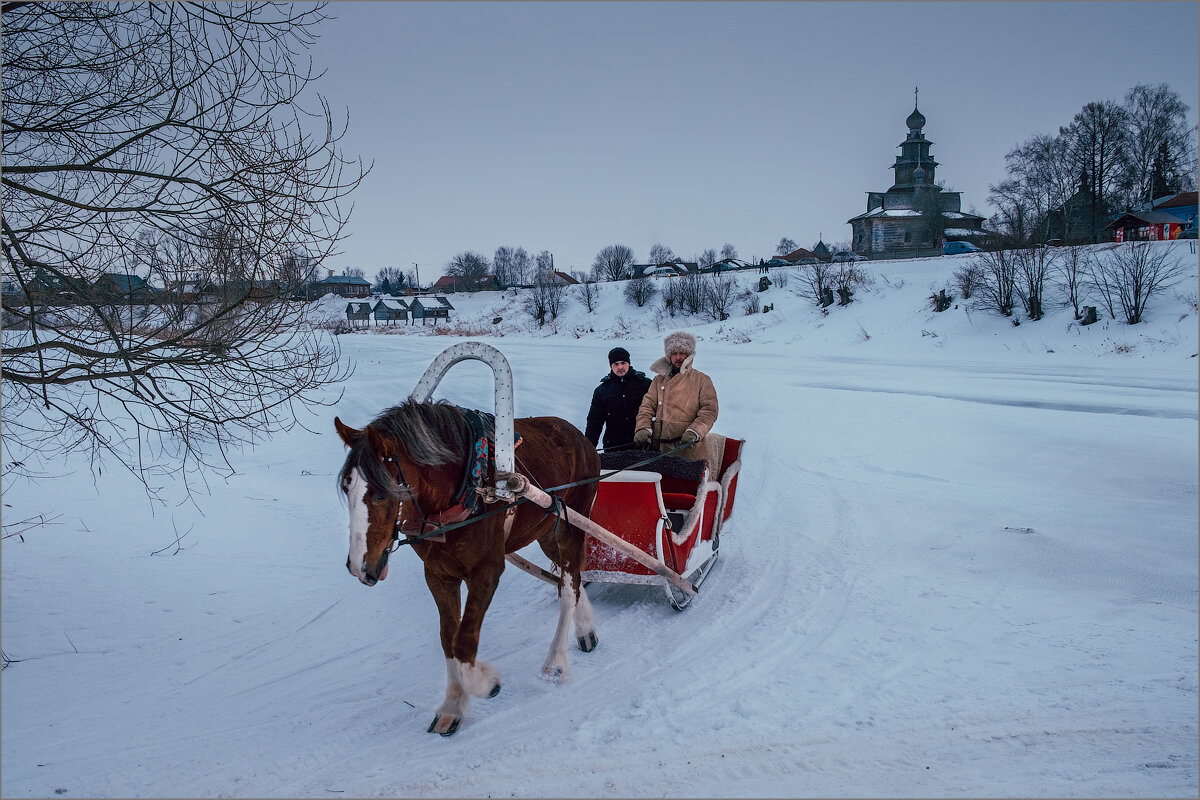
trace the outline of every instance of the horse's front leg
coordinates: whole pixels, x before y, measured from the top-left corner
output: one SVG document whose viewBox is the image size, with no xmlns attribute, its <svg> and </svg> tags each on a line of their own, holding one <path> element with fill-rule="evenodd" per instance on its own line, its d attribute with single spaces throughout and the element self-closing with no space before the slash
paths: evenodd
<svg viewBox="0 0 1200 800">
<path fill-rule="evenodd" d="M 435 717 L 427 731 L 444 736 L 453 735 L 459 726 L 469 703 L 469 697 L 462 683 L 458 662 L 453 655 L 453 645 L 460 623 L 460 594 L 461 580 L 432 574 L 426 570 L 426 581 L 434 598 L 439 612 L 441 646 L 446 657 L 447 681 L 445 697 L 435 713 Z"/>
<path fill-rule="evenodd" d="M 479 697 L 494 697 L 500 692 L 501 684 L 498 672 L 489 664 L 477 658 L 480 632 L 483 620 L 498 585 L 504 562 L 501 555 L 498 566 L 490 565 L 479 569 L 467 579 L 467 595 L 463 613 L 453 644 L 453 655 L 458 664 L 462 687 L 470 694 Z"/>
</svg>

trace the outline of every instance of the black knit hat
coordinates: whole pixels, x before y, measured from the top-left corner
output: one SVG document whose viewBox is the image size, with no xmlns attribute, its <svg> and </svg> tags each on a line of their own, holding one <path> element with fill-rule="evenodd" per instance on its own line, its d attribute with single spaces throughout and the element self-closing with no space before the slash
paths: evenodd
<svg viewBox="0 0 1200 800">
<path fill-rule="evenodd" d="M 630 353 L 624 348 L 618 346 L 609 351 L 608 355 L 609 363 L 610 365 L 616 362 L 621 361 L 630 362 Z"/>
</svg>

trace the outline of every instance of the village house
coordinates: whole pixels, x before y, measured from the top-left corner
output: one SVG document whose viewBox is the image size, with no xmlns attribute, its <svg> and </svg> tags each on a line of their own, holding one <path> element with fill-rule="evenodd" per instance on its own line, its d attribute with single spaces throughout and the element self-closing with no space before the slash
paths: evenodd
<svg viewBox="0 0 1200 800">
<path fill-rule="evenodd" d="M 1197 220 L 1197 192 L 1193 191 L 1163 196 L 1139 208 L 1128 210 L 1104 227 L 1103 231 L 1106 241 L 1161 241 L 1177 239 L 1185 231 L 1195 227 Z"/>
<path fill-rule="evenodd" d="M 555 285 L 564 286 L 575 285 L 579 283 L 577 279 L 570 275 L 557 270 L 548 270 L 536 279 L 548 285 Z"/>
<path fill-rule="evenodd" d="M 346 297 L 366 297 L 370 295 L 371 289 L 370 283 L 364 279 L 356 276 L 334 275 L 330 269 L 328 277 L 320 281 L 309 283 L 307 293 L 307 299 L 311 301 L 331 293 Z"/>
<path fill-rule="evenodd" d="M 487 275 L 482 277 L 473 279 L 462 276 L 442 276 L 432 285 L 432 292 L 437 293 L 473 292 L 480 291 L 499 291 L 503 289 L 496 275 Z"/>
<path fill-rule="evenodd" d="M 1048 211 L 1046 227 L 1046 238 L 1049 243 L 1073 245 L 1112 241 L 1111 231 L 1106 235 L 1104 231 L 1112 218 L 1106 202 L 1097 198 L 1092 188 L 1092 182 L 1086 169 L 1081 169 L 1077 190 L 1064 203 Z"/>
<path fill-rule="evenodd" d="M 115 304 L 142 304 L 150 302 L 153 298 L 154 291 L 143 278 L 135 275 L 116 273 L 106 273 L 96 280 L 90 290 L 91 297 L 95 302 Z"/>
</svg>

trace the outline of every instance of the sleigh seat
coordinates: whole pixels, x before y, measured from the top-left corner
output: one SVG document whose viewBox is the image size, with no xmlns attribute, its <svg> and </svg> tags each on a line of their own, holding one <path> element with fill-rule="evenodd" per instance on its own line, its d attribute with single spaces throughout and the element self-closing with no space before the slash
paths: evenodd
<svg viewBox="0 0 1200 800">
<path fill-rule="evenodd" d="M 617 451 L 602 454 L 602 470 L 606 473 L 619 470 L 600 481 L 591 516 L 592 520 L 658 560 L 677 573 L 686 576 L 715 554 L 715 525 L 720 505 L 721 485 L 709 479 L 707 462 L 668 456 L 655 460 L 644 469 L 628 470 L 624 466 L 646 460 L 651 455 L 643 451 Z M 589 538 L 585 550 L 584 579 L 599 582 L 654 583 L 661 580 L 653 571 L 597 540 Z"/>
</svg>

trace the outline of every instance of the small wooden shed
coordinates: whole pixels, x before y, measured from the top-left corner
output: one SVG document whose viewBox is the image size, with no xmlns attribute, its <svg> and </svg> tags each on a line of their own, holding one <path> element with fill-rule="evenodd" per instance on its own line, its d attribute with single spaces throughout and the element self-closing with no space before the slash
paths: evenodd
<svg viewBox="0 0 1200 800">
<path fill-rule="evenodd" d="M 353 326 L 360 322 L 369 325 L 371 316 L 371 303 L 367 301 L 353 301 L 346 304 L 346 316 L 349 323 Z"/>
<path fill-rule="evenodd" d="M 384 298 L 377 301 L 373 308 L 373 315 L 377 324 L 386 323 L 390 325 L 398 321 L 402 321 L 411 323 L 408 304 L 403 299 L 393 298 Z"/>
<path fill-rule="evenodd" d="M 410 306 L 410 312 L 413 319 L 421 319 L 423 326 L 427 319 L 432 319 L 435 325 L 439 319 L 449 320 L 449 312 L 454 308 L 445 297 L 437 296 L 421 296 L 413 299 Z"/>
</svg>

